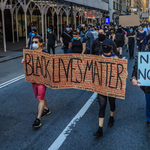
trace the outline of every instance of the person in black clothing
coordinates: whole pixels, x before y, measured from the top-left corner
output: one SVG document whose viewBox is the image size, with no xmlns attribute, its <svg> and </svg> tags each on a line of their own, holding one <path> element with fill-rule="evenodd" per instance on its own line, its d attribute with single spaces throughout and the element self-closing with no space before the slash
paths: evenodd
<svg viewBox="0 0 150 150">
<path fill-rule="evenodd" d="M 110 107 L 110 116 L 109 121 L 107 126 L 110 127 L 112 127 L 114 124 L 114 114 L 116 106 L 115 103 L 115 98 L 111 97 L 103 96 L 105 95 L 98 94 L 98 99 L 100 108 L 99 113 L 99 126 L 98 131 L 93 134 L 93 136 L 100 137 L 104 136 L 103 135 L 103 131 L 102 131 L 105 115 L 105 111 L 107 103 L 107 98 L 109 99 Z M 105 57 L 109 57 L 118 58 L 113 52 L 112 47 L 110 43 L 110 41 L 111 40 L 107 39 L 103 41 L 102 46 L 102 56 Z"/>
<path fill-rule="evenodd" d="M 147 126 L 150 127 L 150 86 L 141 86 L 140 85 L 140 83 L 137 78 L 138 66 L 138 53 L 136 53 L 135 58 L 135 64 L 133 68 L 132 76 L 130 80 L 134 86 L 138 87 L 140 86 L 140 88 L 141 88 L 144 93 L 145 93 L 146 103 L 146 114 L 147 122 Z M 145 53 L 148 52 L 150 52 L 150 48 L 149 50 L 145 51 Z"/>
<path fill-rule="evenodd" d="M 84 54 L 86 49 L 86 42 L 83 38 L 79 36 L 79 32 L 75 31 L 73 33 L 73 37 L 70 43 L 69 44 L 69 50 L 70 48 L 72 53 L 77 53 Z"/>
<path fill-rule="evenodd" d="M 63 32 L 61 36 L 60 40 L 62 44 L 62 48 L 64 51 L 64 53 L 68 53 L 67 52 L 69 45 L 70 41 L 71 43 L 72 36 L 69 26 L 67 26 L 66 29 L 67 30 Z"/>
<path fill-rule="evenodd" d="M 119 24 L 118 29 L 116 32 L 114 37 L 116 45 L 117 45 L 117 49 L 119 54 L 119 57 L 122 58 L 122 49 L 124 45 L 126 37 L 125 33 L 122 29 L 122 26 L 120 25 Z"/>
<path fill-rule="evenodd" d="M 111 35 L 111 32 L 109 31 L 109 27 L 106 26 L 105 31 L 106 35 L 106 39 L 110 39 Z"/>
<path fill-rule="evenodd" d="M 135 37 L 135 33 L 133 29 L 133 28 L 132 26 L 129 30 L 129 32 L 127 34 L 128 40 L 129 54 L 129 59 L 134 58 L 134 51 Z"/>
<path fill-rule="evenodd" d="M 103 29 L 100 29 L 99 32 L 98 38 L 97 39 L 93 41 L 92 48 L 92 54 L 99 55 L 103 54 L 102 53 L 102 44 L 103 42 L 106 38 L 106 34 Z M 118 53 L 117 54 L 117 49 L 116 45 L 114 41 L 110 39 L 106 40 L 109 41 L 109 42 L 113 48 L 113 52 L 117 55 Z"/>
<path fill-rule="evenodd" d="M 146 44 L 145 43 L 146 35 L 146 31 L 144 31 L 143 27 L 145 26 L 141 25 L 140 24 L 139 29 L 137 32 L 137 40 L 138 50 L 139 52 L 144 51 L 145 51 Z"/>
<path fill-rule="evenodd" d="M 57 46 L 57 39 L 56 35 L 53 31 L 53 30 L 52 26 L 50 26 L 47 31 L 48 32 L 47 35 L 46 45 L 49 55 L 50 53 L 50 47 L 52 50 L 54 55 L 55 53 L 55 46 Z"/>
</svg>

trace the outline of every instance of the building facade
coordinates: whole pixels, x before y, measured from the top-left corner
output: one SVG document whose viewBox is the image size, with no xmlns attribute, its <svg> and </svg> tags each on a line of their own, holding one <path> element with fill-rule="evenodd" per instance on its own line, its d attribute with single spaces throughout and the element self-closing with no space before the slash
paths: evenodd
<svg viewBox="0 0 150 150">
<path fill-rule="evenodd" d="M 109 13 L 110 21 L 113 22 L 115 21 L 115 23 L 117 19 L 118 20 L 119 15 L 122 14 L 126 13 L 126 9 L 127 5 L 126 4 L 126 0 L 102 0 L 105 2 L 109 4 Z"/>
<path fill-rule="evenodd" d="M 66 25 L 70 25 L 71 24 L 75 28 L 80 24 L 86 21 L 88 23 L 96 23 L 97 21 L 101 22 L 101 19 L 105 17 L 109 12 L 108 11 L 108 4 L 100 0 L 66 0 L 49 0 L 45 1 L 39 0 L 0 0 L 0 27 L 3 31 L 4 51 L 6 51 L 6 42 L 9 41 L 15 42 L 19 42 L 20 38 L 24 38 L 25 37 L 27 43 L 28 32 L 27 34 L 27 26 L 31 23 L 29 22 L 35 21 L 37 24 L 38 33 L 42 36 L 45 42 L 45 40 L 47 36 L 47 28 L 51 23 L 54 27 L 54 31 L 57 35 L 57 38 L 59 41 L 60 35 L 63 31 Z M 88 18 L 85 15 L 85 14 L 92 16 Z"/>
</svg>

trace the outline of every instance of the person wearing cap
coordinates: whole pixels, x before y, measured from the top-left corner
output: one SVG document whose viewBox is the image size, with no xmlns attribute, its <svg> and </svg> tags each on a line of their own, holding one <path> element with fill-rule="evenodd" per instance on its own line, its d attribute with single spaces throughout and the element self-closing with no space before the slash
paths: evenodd
<svg viewBox="0 0 150 150">
<path fill-rule="evenodd" d="M 116 32 L 114 37 L 116 45 L 117 45 L 117 49 L 119 54 L 119 57 L 122 58 L 122 49 L 124 45 L 126 39 L 126 35 L 124 31 L 122 30 L 122 26 L 120 25 L 119 24 L 118 29 Z"/>
<path fill-rule="evenodd" d="M 107 103 L 107 99 L 109 99 L 110 107 L 110 117 L 108 123 L 108 125 L 106 126 L 111 127 L 114 125 L 114 114 L 116 106 L 115 102 L 116 98 L 106 96 L 99 94 L 98 95 L 98 99 L 100 108 L 99 113 L 99 126 L 97 132 L 93 133 L 93 136 L 99 137 L 98 138 L 103 136 L 103 129 L 102 131 L 105 115 L 105 111 Z M 109 39 L 107 39 L 103 41 L 102 47 L 103 51 L 102 53 L 102 57 L 109 57 L 118 58 L 113 52 L 111 44 L 109 43 Z"/>
<path fill-rule="evenodd" d="M 60 39 L 61 45 L 62 43 L 62 48 L 64 51 L 64 53 L 68 53 L 67 52 L 69 48 L 68 49 L 69 45 L 70 41 L 71 43 L 72 36 L 71 31 L 68 25 L 67 24 L 66 29 L 62 34 Z"/>
</svg>

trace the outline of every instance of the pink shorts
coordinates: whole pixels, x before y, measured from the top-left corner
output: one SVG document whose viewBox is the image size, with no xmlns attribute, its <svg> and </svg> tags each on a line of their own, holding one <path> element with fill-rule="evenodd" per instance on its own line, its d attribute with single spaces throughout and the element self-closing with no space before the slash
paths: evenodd
<svg viewBox="0 0 150 150">
<path fill-rule="evenodd" d="M 33 93 L 34 91 L 35 97 L 39 100 L 44 100 L 46 91 L 46 86 L 41 84 L 33 84 L 32 82 Z"/>
</svg>

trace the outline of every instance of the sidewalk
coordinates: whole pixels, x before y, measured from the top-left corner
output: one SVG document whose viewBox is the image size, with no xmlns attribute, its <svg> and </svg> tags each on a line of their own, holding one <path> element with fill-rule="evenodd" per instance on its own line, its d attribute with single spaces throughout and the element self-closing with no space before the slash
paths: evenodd
<svg viewBox="0 0 150 150">
<path fill-rule="evenodd" d="M 23 40 L 20 40 L 20 42 L 13 43 L 11 42 L 7 42 L 6 48 L 7 50 L 7 52 L 4 52 L 3 46 L 4 45 L 0 44 L 0 63 L 10 60 L 18 58 L 23 56 L 23 49 L 25 49 L 25 39 L 21 39 Z M 58 48 L 60 45 L 60 43 L 58 43 Z M 46 47 L 43 48 L 46 49 Z"/>
</svg>

